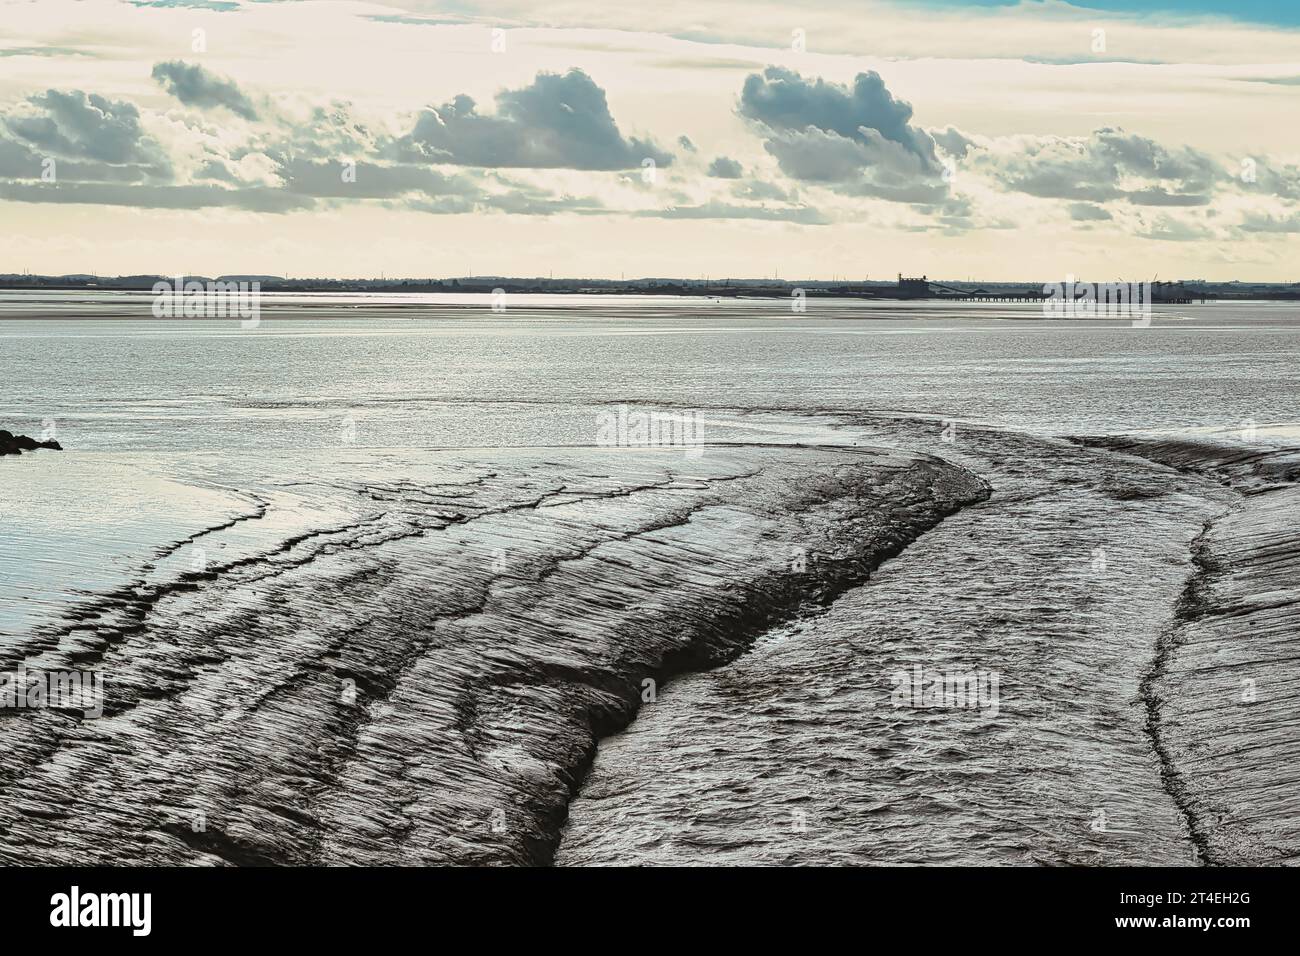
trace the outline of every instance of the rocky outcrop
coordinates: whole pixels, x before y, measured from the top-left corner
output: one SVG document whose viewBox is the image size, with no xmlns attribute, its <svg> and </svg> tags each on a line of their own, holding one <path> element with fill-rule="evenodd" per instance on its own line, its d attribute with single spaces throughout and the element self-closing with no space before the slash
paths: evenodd
<svg viewBox="0 0 1300 956">
<path fill-rule="evenodd" d="M 24 436 L 15 435 L 8 431 L 0 429 L 0 455 L 17 455 L 24 451 L 30 451 L 41 448 L 55 450 L 62 450 L 61 445 L 55 440 L 40 441 Z"/>
</svg>

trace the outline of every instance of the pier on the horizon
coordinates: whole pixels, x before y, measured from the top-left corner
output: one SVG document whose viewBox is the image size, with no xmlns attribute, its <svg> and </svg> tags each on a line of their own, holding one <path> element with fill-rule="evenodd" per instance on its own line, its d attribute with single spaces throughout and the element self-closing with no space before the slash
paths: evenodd
<svg viewBox="0 0 1300 956">
<path fill-rule="evenodd" d="M 1027 302 L 1041 302 L 1053 296 L 1042 287 L 995 289 L 976 288 L 965 289 L 929 280 L 927 276 L 906 277 L 899 273 L 896 291 L 896 299 L 954 299 L 1000 303 Z M 1135 285 L 1147 288 L 1151 304 L 1191 304 L 1214 300 L 1218 297 L 1211 293 L 1199 292 L 1189 288 L 1184 283 L 1169 281 L 1154 281 L 1146 283 L 1091 283 L 1098 288 Z"/>
</svg>

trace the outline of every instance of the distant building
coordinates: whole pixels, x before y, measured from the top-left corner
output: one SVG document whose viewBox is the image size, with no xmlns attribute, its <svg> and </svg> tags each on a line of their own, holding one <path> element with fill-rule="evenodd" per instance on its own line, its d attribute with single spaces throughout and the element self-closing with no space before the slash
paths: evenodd
<svg viewBox="0 0 1300 956">
<path fill-rule="evenodd" d="M 1156 281 L 1151 284 L 1150 296 L 1153 303 L 1188 303 L 1198 300 L 1203 301 L 1206 297 L 1204 291 L 1195 291 L 1188 288 L 1184 283 L 1168 281 L 1164 282 Z"/>
<path fill-rule="evenodd" d="M 927 276 L 918 277 L 905 277 L 900 273 L 898 277 L 898 295 L 903 298 L 919 298 L 930 297 L 932 294 Z"/>
</svg>

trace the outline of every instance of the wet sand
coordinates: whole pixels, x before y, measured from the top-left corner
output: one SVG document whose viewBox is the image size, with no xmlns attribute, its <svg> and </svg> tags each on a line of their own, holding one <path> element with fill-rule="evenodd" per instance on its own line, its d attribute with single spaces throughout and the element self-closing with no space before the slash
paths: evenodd
<svg viewBox="0 0 1300 956">
<path fill-rule="evenodd" d="M 569 865 L 731 863 L 822 864 L 1202 864 L 1295 862 L 1296 856 L 1296 631 L 1297 569 L 1295 455 L 1182 442 L 1175 469 L 1161 460 L 1162 443 L 1122 443 L 1124 455 L 994 431 L 963 429 L 945 446 L 937 424 L 881 422 L 889 444 L 938 450 L 989 481 L 993 495 L 947 520 L 817 617 L 769 634 L 735 663 L 676 683 L 625 732 L 604 744 L 571 814 L 556 862 Z M 997 710 L 898 706 L 892 677 L 916 667 L 998 671 L 1001 695 Z"/>
<path fill-rule="evenodd" d="M 557 449 L 416 453 L 313 463 L 313 477 L 269 483 L 229 466 L 220 478 L 254 500 L 249 510 L 160 548 L 136 579 L 6 643 L 0 668 L 94 668 L 106 678 L 105 715 L 91 721 L 70 710 L 7 710 L 0 714 L 0 860 L 6 863 L 146 864 L 545 863 L 554 851 L 564 813 L 601 737 L 622 728 L 670 675 L 729 661 L 773 624 L 838 594 L 943 518 L 988 494 L 984 484 L 959 467 L 917 454 L 867 449 L 733 446 L 696 449 Z"/>
<path fill-rule="evenodd" d="M 1146 331 L 1120 323 L 1041 323 L 1021 310 L 914 306 L 889 315 L 833 306 L 793 318 L 786 303 L 737 302 L 706 312 L 669 302 L 623 309 L 597 298 L 556 308 L 412 308 L 319 304 L 245 332 L 228 322 L 70 321 L 68 315 L 120 313 L 117 303 L 23 302 L 1 332 L 14 372 L 0 406 L 7 427 L 32 435 L 54 426 L 67 452 L 0 458 L 0 666 L 87 667 L 106 677 L 106 717 L 83 720 L 67 709 L 0 710 L 0 857 L 11 862 L 343 863 L 756 862 L 1199 864 L 1296 861 L 1295 486 L 1300 456 L 1269 445 L 1294 440 L 1295 310 L 1226 305 L 1205 313 L 1162 308 Z M 703 414 L 706 450 L 594 449 L 599 422 L 625 403 Z M 997 708 L 899 705 L 894 678 L 918 668 L 998 675 Z M 1248 447 L 1187 437 L 1234 433 L 1260 422 Z M 1181 438 L 1096 437 L 1140 429 L 1162 429 Z"/>
<path fill-rule="evenodd" d="M 981 475 L 992 486 L 991 498 L 954 515 L 796 631 L 774 632 L 733 664 L 678 682 L 626 732 L 603 745 L 590 777 L 573 806 L 558 860 L 561 864 L 696 863 L 859 864 L 1189 864 L 1195 859 L 1185 819 L 1161 783 L 1160 764 L 1148 736 L 1140 683 L 1192 567 L 1191 544 L 1204 522 L 1226 507 L 1216 484 L 1141 460 L 1077 447 L 1069 442 L 966 427 L 944 443 L 941 424 L 881 419 L 874 439 L 897 447 L 933 450 Z M 892 677 L 918 666 L 928 671 L 993 672 L 1000 678 L 997 709 L 899 706 Z"/>
<path fill-rule="evenodd" d="M 1178 602 L 1174 624 L 1162 638 L 1146 685 L 1152 734 L 1157 741 L 1167 786 L 1188 818 L 1193 839 L 1206 861 L 1221 865 L 1293 865 L 1300 861 L 1300 655 L 1297 651 L 1300 614 L 1300 449 L 1272 450 L 1242 444 L 1113 439 L 1096 442 L 1222 482 L 1238 493 L 1228 513 L 1208 525 L 1192 546 L 1195 568 Z"/>
</svg>

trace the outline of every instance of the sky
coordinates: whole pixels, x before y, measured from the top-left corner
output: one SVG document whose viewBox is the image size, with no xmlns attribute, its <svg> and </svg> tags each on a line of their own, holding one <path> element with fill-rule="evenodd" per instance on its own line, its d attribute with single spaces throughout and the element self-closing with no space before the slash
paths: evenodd
<svg viewBox="0 0 1300 956">
<path fill-rule="evenodd" d="M 492 0 L 388 0 L 0 0 L 0 273 L 273 274 L 299 277 L 618 276 L 886 279 L 900 273 L 955 279 L 1186 279 L 1300 281 L 1300 3 L 1263 0 L 1096 0 L 1084 7 L 1051 0 L 773 3 L 768 0 Z"/>
</svg>

